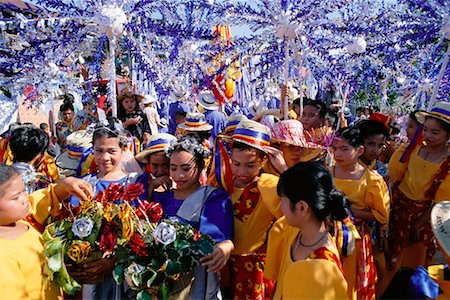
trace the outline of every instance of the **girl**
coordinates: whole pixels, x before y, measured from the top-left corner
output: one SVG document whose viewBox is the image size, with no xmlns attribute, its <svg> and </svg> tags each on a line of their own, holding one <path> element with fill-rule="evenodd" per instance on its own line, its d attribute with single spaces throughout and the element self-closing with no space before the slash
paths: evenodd
<svg viewBox="0 0 450 300">
<path fill-rule="evenodd" d="M 328 169 L 319 163 L 300 163 L 290 168 L 281 175 L 277 189 L 281 199 L 281 209 L 284 216 L 276 222 L 270 231 L 266 264 L 264 272 L 265 277 L 277 281 L 274 299 L 345 299 L 347 295 L 347 285 L 342 269 L 338 251 L 326 227 L 326 218 L 331 215 L 334 220 L 344 220 L 348 215 L 345 207 L 346 199 L 342 194 L 334 189 L 332 177 Z"/>
<path fill-rule="evenodd" d="M 83 180 L 74 178 L 66 178 L 57 185 L 53 185 L 29 195 L 25 194 L 25 186 L 19 173 L 12 166 L 0 165 L 0 282 L 2 296 L 6 299 L 55 299 L 62 294 L 55 281 L 50 283 L 44 276 L 44 269 L 45 261 L 43 240 L 40 233 L 27 222 L 23 220 L 29 213 L 42 225 L 51 214 L 56 213 L 59 208 L 59 202 L 68 198 L 70 193 L 84 201 L 93 195 L 92 187 Z"/>
<path fill-rule="evenodd" d="M 432 241 L 433 237 L 429 223 L 431 210 L 433 203 L 447 200 L 450 193 L 450 178 L 449 174 L 450 152 L 447 147 L 450 136 L 450 103 L 439 102 L 430 112 L 419 112 L 415 115 L 423 126 L 423 139 L 426 145 L 421 144 L 415 147 L 407 161 L 400 162 L 400 158 L 407 149 L 407 145 L 402 145 L 394 154 L 389 163 L 389 171 L 391 178 L 394 182 L 393 191 L 393 208 L 391 214 L 392 226 L 390 226 L 390 252 L 388 256 L 388 266 L 394 270 L 400 267 L 416 268 L 420 265 L 428 266 L 435 252 Z"/>
<path fill-rule="evenodd" d="M 94 128 L 93 138 L 94 160 L 97 167 L 97 172 L 83 177 L 83 179 L 90 183 L 94 188 L 94 197 L 98 192 L 103 191 L 113 183 L 122 184 L 125 188 L 128 184 L 140 182 L 144 185 L 144 191 L 139 198 L 144 200 L 147 195 L 147 182 L 143 176 L 140 176 L 136 173 L 127 173 L 122 166 L 122 155 L 126 148 L 128 141 L 120 125 L 111 120 L 107 126 L 102 124 L 98 125 Z M 100 283 L 93 285 L 85 285 L 83 293 L 92 293 L 92 297 L 96 299 L 116 299 L 122 297 L 122 292 L 114 282 L 111 273 L 115 262 L 114 257 L 110 259 L 103 259 L 75 267 L 70 268 L 72 277 L 77 281 L 86 283 L 91 282 L 99 282 L 106 274 L 106 279 Z M 72 197 L 71 204 L 77 206 L 79 202 L 78 198 Z"/>
<path fill-rule="evenodd" d="M 189 286 L 190 278 L 184 278 L 178 291 L 178 297 L 183 298 L 188 296 L 193 299 L 214 299 L 221 298 L 218 273 L 226 264 L 234 247 L 232 240 L 233 226 L 233 218 L 231 202 L 227 192 L 208 186 L 201 186 L 199 179 L 205 164 L 204 159 L 209 156 L 209 152 L 202 146 L 201 141 L 192 136 L 184 136 L 169 150 L 170 162 L 170 176 L 176 184 L 176 189 L 154 195 L 155 200 L 161 204 L 166 217 L 175 217 L 190 224 L 201 232 L 210 236 L 217 242 L 213 253 L 201 259 L 203 266 L 195 268 L 194 273 L 195 278 L 190 288 Z"/>
<path fill-rule="evenodd" d="M 339 129 L 334 139 L 332 147 L 336 164 L 332 169 L 336 188 L 342 191 L 347 197 L 351 204 L 351 212 L 360 235 L 361 239 L 356 241 L 354 254 L 343 258 L 343 269 L 349 285 L 349 297 L 360 299 L 375 299 L 375 287 L 377 276 L 372 249 L 369 224 L 375 222 L 380 226 L 380 248 L 383 252 L 386 247 L 386 235 L 390 204 L 390 200 L 387 185 L 381 176 L 359 164 L 359 158 L 364 152 L 363 142 L 361 138 L 359 129 L 354 127 Z"/>
<path fill-rule="evenodd" d="M 128 91 L 123 91 L 118 100 L 118 118 L 122 121 L 123 127 L 127 130 L 142 143 L 144 141 L 144 137 L 145 133 L 149 133 L 150 131 L 147 118 L 145 114 L 140 110 L 139 105 L 139 101 L 143 99 L 143 97 L 135 94 L 133 94 Z"/>
</svg>

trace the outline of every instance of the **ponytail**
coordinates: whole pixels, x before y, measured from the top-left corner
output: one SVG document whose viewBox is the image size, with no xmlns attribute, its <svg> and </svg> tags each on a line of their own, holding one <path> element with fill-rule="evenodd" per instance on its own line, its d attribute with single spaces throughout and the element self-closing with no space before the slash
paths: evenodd
<svg viewBox="0 0 450 300">
<path fill-rule="evenodd" d="M 333 189 L 329 195 L 329 204 L 331 216 L 334 220 L 341 221 L 348 217 L 349 213 L 349 208 L 350 204 L 347 197 L 340 191 L 334 188 Z"/>
</svg>

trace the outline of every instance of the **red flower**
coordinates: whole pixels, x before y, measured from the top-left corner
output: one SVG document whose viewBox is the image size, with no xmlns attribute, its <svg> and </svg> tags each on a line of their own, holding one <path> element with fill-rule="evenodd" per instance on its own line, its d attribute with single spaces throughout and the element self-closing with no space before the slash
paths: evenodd
<svg viewBox="0 0 450 300">
<path fill-rule="evenodd" d="M 142 203 L 137 210 L 137 214 L 139 218 L 144 219 L 146 214 L 152 222 L 157 222 L 162 218 L 163 214 L 163 210 L 159 202 L 149 202 L 145 200 Z"/>
<path fill-rule="evenodd" d="M 194 235 L 193 240 L 196 241 L 200 240 L 202 235 L 197 229 L 194 229 Z"/>
<path fill-rule="evenodd" d="M 135 184 L 129 184 L 126 189 L 125 191 L 124 200 L 127 201 L 132 201 L 137 198 L 143 193 L 144 193 L 144 187 L 142 183 L 139 183 Z"/>
<path fill-rule="evenodd" d="M 108 188 L 104 191 L 104 198 L 109 202 L 114 202 L 118 200 L 124 196 L 124 189 L 123 185 L 116 183 L 111 183 Z"/>
<path fill-rule="evenodd" d="M 95 197 L 95 200 L 99 202 L 102 202 L 104 194 L 104 191 L 99 191 Z"/>
<path fill-rule="evenodd" d="M 112 223 L 109 222 L 105 223 L 100 233 L 99 248 L 101 251 L 106 252 L 113 252 L 114 249 L 117 242 L 117 229 L 115 225 Z"/>
<path fill-rule="evenodd" d="M 129 242 L 129 245 L 132 251 L 138 255 L 141 256 L 148 256 L 149 254 L 146 248 L 146 247 L 145 243 L 140 235 L 136 233 L 134 233 Z"/>
</svg>

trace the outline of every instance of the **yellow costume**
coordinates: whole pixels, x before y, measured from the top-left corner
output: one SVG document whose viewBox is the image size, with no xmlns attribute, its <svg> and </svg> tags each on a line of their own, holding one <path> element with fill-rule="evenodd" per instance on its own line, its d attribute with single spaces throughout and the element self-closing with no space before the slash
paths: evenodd
<svg viewBox="0 0 450 300">
<path fill-rule="evenodd" d="M 287 225 L 285 218 L 283 217 L 276 222 L 270 231 L 269 238 L 264 275 L 268 279 L 277 281 L 277 287 L 273 299 L 347 299 L 347 283 L 344 277 L 340 264 L 338 252 L 336 248 L 321 248 L 314 250 L 308 258 L 304 260 L 294 262 L 291 257 L 291 246 L 295 241 L 300 231 L 300 229 Z"/>
<path fill-rule="evenodd" d="M 444 275 L 444 265 L 433 265 L 428 267 L 428 273 L 431 278 L 436 282 L 439 284 L 439 288 L 441 289 L 443 293 L 439 295 L 436 299 L 437 300 L 450 300 L 450 282 L 449 280 L 445 280 Z"/>
<path fill-rule="evenodd" d="M 25 221 L 21 221 L 29 227 L 26 233 L 14 240 L 7 240 L 0 238 L 0 278 L 1 294 L 3 299 L 57 299 L 61 294 L 60 290 L 55 281 L 50 283 L 44 275 L 44 267 L 45 261 L 43 241 L 40 233 Z M 59 209 L 59 202 L 53 190 L 53 186 L 48 187 L 50 188 L 37 191 L 30 196 L 31 207 L 30 212 L 37 221 L 43 224 L 50 214 Z"/>
</svg>

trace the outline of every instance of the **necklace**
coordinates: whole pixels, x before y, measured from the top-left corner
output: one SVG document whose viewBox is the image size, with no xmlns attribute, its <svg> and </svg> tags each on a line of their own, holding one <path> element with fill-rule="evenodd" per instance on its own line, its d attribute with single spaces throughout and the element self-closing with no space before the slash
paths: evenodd
<svg viewBox="0 0 450 300">
<path fill-rule="evenodd" d="M 299 245 L 304 247 L 309 248 L 313 247 L 317 245 L 324 239 L 328 232 L 325 231 L 322 235 L 315 243 L 311 244 L 306 244 L 302 243 L 301 238 L 302 240 L 302 234 L 299 235 L 298 243 Z"/>
</svg>

